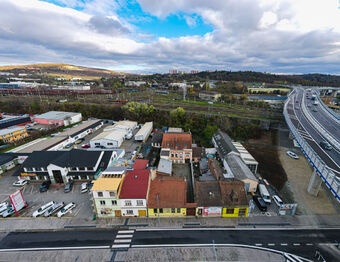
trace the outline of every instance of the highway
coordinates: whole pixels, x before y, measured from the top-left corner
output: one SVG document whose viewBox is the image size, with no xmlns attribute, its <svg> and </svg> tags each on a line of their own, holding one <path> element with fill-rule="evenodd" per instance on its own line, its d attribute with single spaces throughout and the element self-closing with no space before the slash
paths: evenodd
<svg viewBox="0 0 340 262">
<path fill-rule="evenodd" d="M 325 141 L 321 131 L 316 128 L 308 119 L 303 112 L 301 106 L 303 93 L 305 90 L 301 88 L 295 88 L 295 94 L 294 99 L 290 99 L 287 109 L 289 115 L 294 125 L 299 131 L 300 134 L 304 137 L 307 142 L 325 163 L 339 178 L 340 176 L 340 153 L 333 148 L 331 151 L 321 148 L 320 143 L 321 141 Z M 338 130 L 334 130 L 334 128 L 337 129 L 337 123 L 331 120 L 327 113 L 320 109 L 320 105 L 316 106 L 312 105 L 309 108 L 307 105 L 307 110 L 312 113 L 322 126 L 332 134 L 336 136 L 340 131 L 340 126 Z M 308 99 L 306 99 L 305 103 L 309 104 L 312 102 Z M 313 107 L 318 107 L 316 112 L 312 111 Z"/>
<path fill-rule="evenodd" d="M 217 247 L 225 245 L 247 245 L 260 248 L 268 248 L 281 251 L 286 252 L 306 258 L 313 259 L 316 250 L 321 251 L 322 255 L 330 261 L 335 261 L 340 252 L 337 248 L 337 243 L 340 239 L 340 229 L 256 229 L 250 228 L 236 229 L 232 228 L 226 229 L 221 228 L 211 229 L 195 229 L 143 229 L 123 230 L 101 229 L 77 229 L 69 231 L 23 232 L 12 232 L 7 234 L 0 242 L 0 253 L 10 251 L 17 252 L 21 251 L 48 250 L 54 249 L 58 250 L 73 249 L 108 248 L 115 249 L 163 247 L 174 247 L 178 246 L 191 247 L 214 244 Z M 327 251 L 330 247 L 333 251 L 331 252 Z"/>
</svg>

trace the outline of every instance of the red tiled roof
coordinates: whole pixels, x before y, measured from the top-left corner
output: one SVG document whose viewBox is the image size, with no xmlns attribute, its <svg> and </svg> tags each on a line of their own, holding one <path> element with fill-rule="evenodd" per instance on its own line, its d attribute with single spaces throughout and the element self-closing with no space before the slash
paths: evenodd
<svg viewBox="0 0 340 262">
<path fill-rule="evenodd" d="M 146 199 L 148 188 L 150 171 L 146 169 L 140 169 L 138 170 L 128 171 L 126 175 L 125 176 L 122 186 L 119 197 L 121 199 Z"/>
<path fill-rule="evenodd" d="M 170 133 L 166 133 L 163 135 L 162 148 L 179 149 L 179 150 L 186 149 L 191 149 L 192 147 L 192 135 L 190 134 L 186 134 Z"/>
<path fill-rule="evenodd" d="M 146 168 L 148 164 L 149 160 L 140 159 L 136 159 L 135 163 L 133 165 L 133 169 L 135 170 L 142 169 L 146 169 Z"/>
<path fill-rule="evenodd" d="M 175 177 L 169 176 L 157 176 L 151 183 L 149 191 L 148 202 L 148 208 L 178 208 L 185 207 L 186 203 L 186 181 L 182 178 Z M 158 195 L 158 200 L 156 199 Z"/>
</svg>

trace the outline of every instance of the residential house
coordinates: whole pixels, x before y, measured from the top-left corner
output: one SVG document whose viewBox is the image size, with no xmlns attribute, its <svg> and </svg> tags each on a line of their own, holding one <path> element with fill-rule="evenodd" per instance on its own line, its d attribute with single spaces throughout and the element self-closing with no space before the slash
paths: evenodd
<svg viewBox="0 0 340 262">
<path fill-rule="evenodd" d="M 205 148 L 203 147 L 193 147 L 192 150 L 192 156 L 193 162 L 199 162 L 201 159 L 206 157 L 205 150 Z"/>
<path fill-rule="evenodd" d="M 191 133 L 165 133 L 163 136 L 162 146 L 161 153 L 161 158 L 170 160 L 174 162 L 175 163 L 180 163 L 191 162 L 192 160 L 192 137 Z"/>
<path fill-rule="evenodd" d="M 151 182 L 149 192 L 148 201 L 147 199 L 148 215 L 150 217 L 174 217 L 190 215 L 195 215 L 196 209 L 196 203 L 187 203 L 187 186 L 186 181 L 182 178 L 175 177 L 171 176 L 156 176 Z"/>
<path fill-rule="evenodd" d="M 121 189 L 119 195 L 121 206 L 122 215 L 127 217 L 131 216 L 136 217 L 147 217 L 147 200 L 149 191 L 150 179 L 150 170 L 146 169 L 136 169 L 138 170 L 128 171 L 126 174 L 122 183 Z"/>
<path fill-rule="evenodd" d="M 120 178 L 105 178 L 101 177 L 94 181 L 91 190 L 93 197 L 95 211 L 98 217 L 104 218 L 107 217 L 121 217 L 121 203 L 118 197 L 119 193 L 120 185 L 124 178 L 124 176 Z"/>
<path fill-rule="evenodd" d="M 196 215 L 206 217 L 222 217 L 222 212 L 223 206 L 221 193 L 219 181 L 205 181 L 203 182 L 195 181 L 195 198 L 197 205 L 197 210 Z"/>
<path fill-rule="evenodd" d="M 149 160 L 141 159 L 136 159 L 132 167 L 135 170 L 142 169 L 146 169 L 148 166 Z"/>
<path fill-rule="evenodd" d="M 26 137 L 28 137 L 28 135 L 27 131 L 25 127 L 17 126 L 13 126 L 15 127 L 11 127 L 4 129 L 0 130 L 0 140 L 1 140 L 5 143 L 13 143 Z"/>
<path fill-rule="evenodd" d="M 3 153 L 5 154 L 0 154 L 0 174 L 1 174 L 15 167 L 15 166 L 18 162 L 17 157 L 11 154 Z"/>
</svg>

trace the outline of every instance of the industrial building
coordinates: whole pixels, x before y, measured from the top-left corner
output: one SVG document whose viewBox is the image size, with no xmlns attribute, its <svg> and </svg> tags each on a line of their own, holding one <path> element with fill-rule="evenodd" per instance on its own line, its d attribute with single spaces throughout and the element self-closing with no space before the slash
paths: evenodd
<svg viewBox="0 0 340 262">
<path fill-rule="evenodd" d="M 153 129 L 153 122 L 146 122 L 137 133 L 135 136 L 135 140 L 145 142 L 147 140 Z"/>
<path fill-rule="evenodd" d="M 221 93 L 214 91 L 202 91 L 200 92 L 199 93 L 199 98 L 203 100 L 213 101 L 217 101 L 219 97 L 220 98 L 221 97 Z"/>
<path fill-rule="evenodd" d="M 0 112 L 0 129 L 1 129 L 9 127 L 16 125 L 22 125 L 26 123 L 30 123 L 31 122 L 31 118 L 28 116 L 30 115 L 16 116 L 5 114 L 1 114 Z"/>
<path fill-rule="evenodd" d="M 95 137 L 89 142 L 91 147 L 96 148 L 94 147 L 103 146 L 106 148 L 116 148 L 120 147 L 124 140 L 127 133 L 127 131 L 123 129 L 114 129 L 112 130 L 104 131 Z"/>
<path fill-rule="evenodd" d="M 82 117 L 81 113 L 66 112 L 58 111 L 51 111 L 46 113 L 34 116 L 33 121 L 40 124 L 52 125 L 61 126 L 67 126 L 81 121 Z"/>
</svg>

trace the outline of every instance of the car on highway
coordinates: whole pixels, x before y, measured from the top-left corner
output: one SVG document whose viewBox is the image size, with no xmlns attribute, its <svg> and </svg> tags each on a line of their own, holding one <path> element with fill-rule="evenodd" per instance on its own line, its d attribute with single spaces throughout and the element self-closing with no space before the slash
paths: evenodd
<svg viewBox="0 0 340 262">
<path fill-rule="evenodd" d="M 44 181 L 41 185 L 40 188 L 40 192 L 46 192 L 49 188 L 51 184 L 51 182 L 49 179 L 48 181 Z"/>
<path fill-rule="evenodd" d="M 299 159 L 299 158 L 295 153 L 291 151 L 287 151 L 286 154 L 290 157 L 294 159 Z"/>
<path fill-rule="evenodd" d="M 65 185 L 64 190 L 64 192 L 67 193 L 71 191 L 73 187 L 74 182 L 75 181 L 71 180 Z"/>
<path fill-rule="evenodd" d="M 321 141 L 320 144 L 320 146 L 324 149 L 328 150 L 332 150 L 332 146 L 326 141 Z"/>
<path fill-rule="evenodd" d="M 267 206 L 262 197 L 258 196 L 254 196 L 253 199 L 255 203 L 258 207 L 261 210 L 259 211 L 266 212 L 267 210 Z"/>
<path fill-rule="evenodd" d="M 9 217 L 10 216 L 15 213 L 15 211 L 12 205 L 11 205 L 1 214 L 3 218 Z"/>
<path fill-rule="evenodd" d="M 55 204 L 55 202 L 53 201 L 51 201 L 47 203 L 42 206 L 37 210 L 33 212 L 32 217 L 37 217 L 43 214 Z"/>
<path fill-rule="evenodd" d="M 90 145 L 88 144 L 84 144 L 80 147 L 85 148 L 90 148 Z"/>
<path fill-rule="evenodd" d="M 275 195 L 273 195 L 272 198 L 276 205 L 279 207 L 283 204 L 283 202 L 279 196 Z"/>
<path fill-rule="evenodd" d="M 68 213 L 74 208 L 76 207 L 75 203 L 72 202 L 68 204 L 60 210 L 57 214 L 58 217 L 61 217 Z"/>
<path fill-rule="evenodd" d="M 29 183 L 29 181 L 25 179 L 19 179 L 19 180 L 13 183 L 12 185 L 15 186 L 20 187 L 25 185 Z"/>
<path fill-rule="evenodd" d="M 47 210 L 45 211 L 43 215 L 44 217 L 48 217 L 48 216 L 52 215 L 58 211 L 63 207 L 64 207 L 64 202 L 59 202 L 61 203 L 56 203 Z"/>
</svg>

